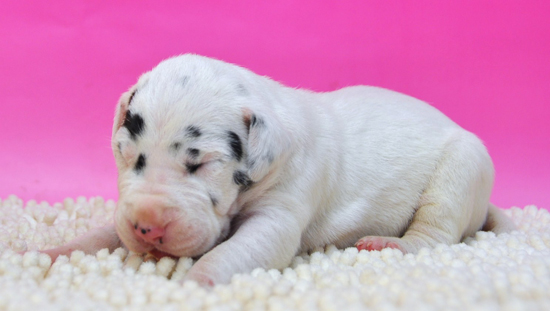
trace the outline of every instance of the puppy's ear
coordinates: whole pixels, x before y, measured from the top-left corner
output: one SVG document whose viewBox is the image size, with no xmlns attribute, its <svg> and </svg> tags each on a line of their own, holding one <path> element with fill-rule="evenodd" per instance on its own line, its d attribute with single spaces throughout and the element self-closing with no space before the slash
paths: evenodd
<svg viewBox="0 0 550 311">
<path fill-rule="evenodd" d="M 122 126 L 126 117 L 129 107 L 134 96 L 137 90 L 137 85 L 133 85 L 128 91 L 123 93 L 120 98 L 116 108 L 114 121 L 113 126 L 113 136 Z"/>
<path fill-rule="evenodd" d="M 128 91 L 124 92 L 121 96 L 116 107 L 115 116 L 114 120 L 113 125 L 112 137 L 114 138 L 115 134 L 123 125 L 127 115 L 129 109 L 134 97 L 141 87 L 142 89 L 149 79 L 149 71 L 140 76 L 137 83 L 131 87 Z"/>
<path fill-rule="evenodd" d="M 131 105 L 134 99 L 134 97 L 144 85 L 148 79 L 149 74 L 145 72 L 139 79 L 137 83 L 126 92 L 122 94 L 116 107 L 115 116 L 113 126 L 111 144 L 112 150 L 114 154 L 117 166 L 122 167 L 127 161 L 127 159 L 134 158 L 135 148 L 121 148 L 127 145 L 131 140 L 127 137 L 129 136 L 122 133 L 119 133 L 121 128 L 126 120 Z M 125 154 L 122 154 L 122 149 L 126 150 Z"/>
<path fill-rule="evenodd" d="M 122 94 L 117 105 L 113 125 L 111 144 L 112 149 L 118 168 L 126 167 L 130 158 L 132 158 L 136 152 L 134 148 L 128 148 L 129 142 L 131 141 L 127 135 L 120 133 L 120 130 L 123 125 L 127 115 L 132 98 L 135 94 L 137 89 L 135 85 L 129 90 Z M 127 152 L 123 155 L 123 150 Z"/>
<path fill-rule="evenodd" d="M 247 108 L 243 108 L 243 120 L 248 129 L 247 154 L 247 165 L 250 177 L 255 183 L 267 175 L 274 166 L 277 165 L 285 159 L 291 143 L 290 138 L 279 119 L 272 112 L 264 111 L 253 111 Z"/>
</svg>

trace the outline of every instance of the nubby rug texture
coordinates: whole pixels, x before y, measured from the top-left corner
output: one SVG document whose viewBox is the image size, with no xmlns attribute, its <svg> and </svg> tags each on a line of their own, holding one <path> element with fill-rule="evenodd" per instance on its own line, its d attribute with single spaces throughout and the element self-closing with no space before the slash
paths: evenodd
<svg viewBox="0 0 550 311">
<path fill-rule="evenodd" d="M 482 231 L 460 244 L 448 246 L 440 245 L 434 249 L 424 249 L 415 255 L 403 255 L 400 251 L 389 249 L 374 252 L 358 251 L 354 248 L 340 249 L 331 246 L 295 257 L 291 265 L 282 271 L 257 269 L 249 274 L 235 275 L 230 284 L 217 286 L 211 290 L 204 289 L 191 282 L 179 283 L 194 262 L 189 258 L 171 259 L 166 257 L 159 261 L 119 249 L 112 253 L 104 249 L 93 256 L 75 250 L 69 258 L 62 255 L 54 264 L 47 255 L 39 254 L 36 250 L 58 246 L 95 227 L 111 222 L 115 203 L 98 197 L 89 199 L 66 200 L 52 205 L 30 201 L 25 204 L 18 197 L 12 196 L 0 201 L 0 310 L 339 310 L 550 310 L 550 215 L 548 211 L 531 206 L 509 209 L 505 213 L 514 220 L 519 230 L 498 236 Z M 17 252 L 30 251 L 22 255 Z"/>
</svg>

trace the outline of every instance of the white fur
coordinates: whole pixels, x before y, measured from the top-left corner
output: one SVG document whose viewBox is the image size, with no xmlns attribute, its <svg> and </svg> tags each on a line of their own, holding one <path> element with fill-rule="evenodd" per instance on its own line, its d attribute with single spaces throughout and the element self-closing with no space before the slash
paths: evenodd
<svg viewBox="0 0 550 311">
<path fill-rule="evenodd" d="M 116 229 L 121 240 L 131 251 L 146 252 L 155 249 L 176 256 L 197 256 L 205 253 L 189 272 L 187 278 L 205 284 L 226 283 L 234 273 L 250 271 L 256 267 L 285 268 L 296 253 L 328 244 L 346 248 L 356 242 L 371 243 L 373 248 L 393 247 L 409 253 L 441 243 L 455 243 L 481 229 L 486 220 L 494 172 L 490 157 L 478 138 L 460 127 L 434 108 L 417 99 L 381 88 L 362 86 L 348 87 L 334 92 L 318 93 L 289 88 L 237 66 L 195 55 L 183 55 L 166 60 L 140 78 L 138 83 L 121 97 L 113 129 L 113 149 L 119 171 L 119 201 L 115 217 Z M 132 230 L 135 222 L 166 226 L 166 238 L 162 246 L 143 243 Z M 143 117 L 146 128 L 136 140 L 131 139 L 127 128 L 122 125 L 128 110 Z M 227 131 L 233 131 L 241 138 L 244 157 L 239 162 L 232 157 L 226 136 Z M 185 151 L 188 147 L 201 150 L 199 161 L 205 163 L 194 175 L 186 171 L 185 164 L 191 160 Z M 255 184 L 248 190 L 241 192 L 232 177 L 236 169 L 245 172 Z M 184 130 L 189 126 L 200 128 L 203 134 L 197 139 L 189 138 Z M 140 174 L 134 168 L 139 154 L 146 154 L 146 166 Z M 179 152 L 172 152 L 170 146 L 175 142 L 182 143 Z M 249 127 L 252 118 L 257 118 L 259 123 Z M 216 206 L 210 201 L 211 195 L 217 199 Z M 135 90 L 132 102 L 127 101 Z"/>
</svg>

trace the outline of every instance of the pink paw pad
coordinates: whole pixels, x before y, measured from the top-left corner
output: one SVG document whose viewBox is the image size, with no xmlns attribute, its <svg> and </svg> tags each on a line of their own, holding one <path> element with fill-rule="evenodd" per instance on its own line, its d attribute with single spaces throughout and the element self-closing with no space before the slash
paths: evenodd
<svg viewBox="0 0 550 311">
<path fill-rule="evenodd" d="M 384 237 L 364 237 L 358 241 L 355 245 L 358 249 L 358 250 L 379 251 L 385 248 L 389 248 L 403 250 L 400 245 L 396 242 Z"/>
</svg>

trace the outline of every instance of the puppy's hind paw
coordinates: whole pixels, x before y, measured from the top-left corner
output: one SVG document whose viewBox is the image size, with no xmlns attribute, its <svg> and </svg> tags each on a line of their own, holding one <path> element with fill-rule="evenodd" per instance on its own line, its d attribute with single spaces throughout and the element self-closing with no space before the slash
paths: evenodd
<svg viewBox="0 0 550 311">
<path fill-rule="evenodd" d="M 370 236 L 366 236 L 357 241 L 355 244 L 359 251 L 361 250 L 374 251 L 379 251 L 385 248 L 399 249 L 401 251 L 405 254 L 407 252 L 401 244 L 401 240 L 398 238 L 390 237 Z"/>
</svg>

